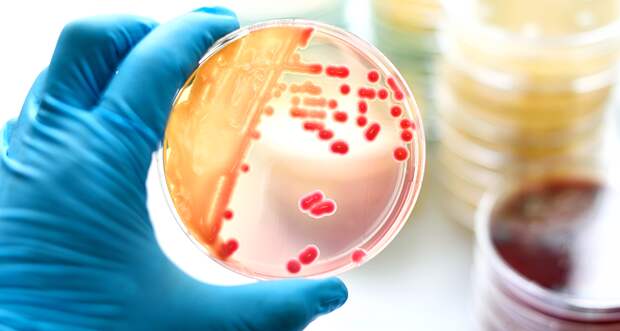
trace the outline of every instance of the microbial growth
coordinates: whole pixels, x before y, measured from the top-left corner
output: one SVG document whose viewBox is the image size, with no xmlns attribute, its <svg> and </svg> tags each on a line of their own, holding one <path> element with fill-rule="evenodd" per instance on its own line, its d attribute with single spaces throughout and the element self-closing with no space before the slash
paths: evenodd
<svg viewBox="0 0 620 331">
<path fill-rule="evenodd" d="M 166 131 L 162 153 L 166 186 L 175 212 L 184 229 L 209 255 L 234 271 L 256 278 L 298 277 L 335 273 L 362 263 L 367 251 L 380 250 L 396 233 L 393 229 L 406 220 L 421 185 L 424 160 L 424 140 L 415 103 L 399 75 L 377 51 L 346 34 L 342 37 L 334 36 L 345 32 L 292 22 L 288 24 L 259 25 L 242 34 L 230 38 L 213 53 L 208 55 L 177 96 Z"/>
</svg>

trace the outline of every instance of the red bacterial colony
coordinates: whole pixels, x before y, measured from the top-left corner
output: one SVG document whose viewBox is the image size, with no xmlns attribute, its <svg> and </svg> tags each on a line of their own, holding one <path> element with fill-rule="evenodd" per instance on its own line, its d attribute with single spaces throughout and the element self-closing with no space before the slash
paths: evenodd
<svg viewBox="0 0 620 331">
<path fill-rule="evenodd" d="M 379 133 L 381 128 L 379 124 L 377 123 L 373 123 L 367 128 L 365 132 L 365 136 L 368 141 L 372 141 L 376 138 Z"/>
<path fill-rule="evenodd" d="M 351 255 L 351 259 L 354 263 L 359 264 L 361 263 L 366 256 L 367 255 L 366 251 L 360 248 L 357 249 L 356 248 Z"/>
<path fill-rule="evenodd" d="M 348 95 L 350 91 L 350 86 L 347 84 L 343 84 L 342 86 L 341 84 L 340 90 L 341 94 L 346 95 Z"/>
<path fill-rule="evenodd" d="M 396 148 L 393 153 L 394 157 L 397 161 L 403 161 L 407 159 L 409 154 L 406 148 L 401 146 Z"/>
<path fill-rule="evenodd" d="M 333 99 L 329 100 L 328 105 L 328 106 L 330 109 L 334 109 L 338 107 L 338 104 L 336 100 Z"/>
<path fill-rule="evenodd" d="M 286 267 L 289 273 L 294 274 L 298 273 L 301 269 L 301 263 L 298 261 L 294 259 L 288 261 Z"/>
<path fill-rule="evenodd" d="M 358 96 L 361 98 L 374 99 L 376 95 L 376 91 L 374 89 L 370 88 L 363 88 L 363 87 L 358 90 Z"/>
<path fill-rule="evenodd" d="M 237 240 L 233 239 L 229 239 L 229 240 L 221 244 L 220 248 L 220 252 L 219 252 L 222 259 L 226 259 L 232 255 L 239 248 L 239 244 Z"/>
<path fill-rule="evenodd" d="M 240 170 L 245 173 L 247 173 L 248 172 L 250 168 L 248 164 L 243 164 L 240 166 Z"/>
<path fill-rule="evenodd" d="M 226 210 L 223 215 L 224 219 L 228 220 L 232 219 L 234 215 L 232 211 L 230 210 Z"/>
<path fill-rule="evenodd" d="M 392 77 L 391 77 L 387 79 L 387 82 L 393 93 L 396 100 L 402 100 L 404 97 L 402 90 L 401 90 Z"/>
<path fill-rule="evenodd" d="M 367 76 L 369 82 L 375 83 L 376 82 L 379 80 L 379 74 L 378 72 L 373 70 L 374 71 L 370 71 Z"/>
<path fill-rule="evenodd" d="M 309 265 L 316 261 L 320 254 L 319 248 L 315 245 L 309 245 L 302 249 L 298 254 L 297 258 L 290 259 L 287 263 L 286 267 L 289 273 L 294 274 L 298 273 L 302 270 L 302 265 Z"/>
<path fill-rule="evenodd" d="M 320 130 L 318 135 L 320 139 L 324 140 L 328 140 L 332 138 L 334 135 L 333 131 L 327 129 L 324 129 Z"/>
<path fill-rule="evenodd" d="M 393 106 L 390 110 L 391 115 L 394 117 L 399 117 L 402 113 L 402 109 L 398 106 Z"/>
<path fill-rule="evenodd" d="M 334 201 L 330 200 L 325 200 L 320 202 L 313 206 L 310 210 L 310 215 L 314 216 L 316 218 L 320 218 L 326 216 L 332 215 L 335 213 L 336 209 L 336 205 Z"/>
<path fill-rule="evenodd" d="M 388 95 L 388 91 L 385 89 L 380 89 L 377 93 L 378 98 L 382 100 L 383 100 L 387 99 Z"/>
<path fill-rule="evenodd" d="M 335 121 L 342 122 L 346 122 L 348 118 L 348 116 L 346 112 L 338 111 L 336 113 L 335 111 L 333 116 Z"/>
<path fill-rule="evenodd" d="M 413 135 L 411 131 L 407 130 L 403 130 L 401 134 L 401 139 L 405 142 L 409 142 L 413 139 Z"/>
<path fill-rule="evenodd" d="M 320 253 L 318 247 L 315 245 L 309 245 L 303 249 L 300 253 L 299 252 L 298 259 L 302 265 L 308 265 L 315 261 L 318 257 Z"/>
<path fill-rule="evenodd" d="M 406 119 L 402 119 L 400 123 L 400 127 L 403 129 L 406 129 L 412 127 L 412 122 L 410 120 Z"/>
<path fill-rule="evenodd" d="M 335 214 L 337 207 L 335 202 L 330 199 L 326 199 L 325 195 L 319 190 L 317 190 L 303 196 L 299 201 L 299 207 L 302 212 L 307 214 L 312 217 L 316 219 Z"/>
<path fill-rule="evenodd" d="M 359 101 L 358 104 L 358 110 L 361 114 L 365 114 L 367 112 L 368 108 L 368 106 L 366 102 L 364 101 Z"/>
<path fill-rule="evenodd" d="M 347 67 L 343 66 L 328 66 L 325 71 L 326 75 L 333 77 L 343 78 L 347 78 L 349 75 L 349 70 Z"/>
<path fill-rule="evenodd" d="M 311 131 L 321 130 L 324 128 L 324 124 L 321 122 L 312 122 L 308 121 L 303 123 L 304 130 Z"/>
<path fill-rule="evenodd" d="M 345 154 L 348 152 L 349 148 L 347 143 L 341 140 L 339 140 L 332 143 L 330 149 L 331 147 L 331 151 L 337 154 Z"/>
<path fill-rule="evenodd" d="M 364 116 L 358 116 L 356 121 L 358 126 L 363 127 L 367 124 L 367 118 Z"/>
<path fill-rule="evenodd" d="M 317 203 L 323 200 L 324 196 L 322 192 L 317 190 L 317 191 L 312 192 L 302 197 L 299 202 L 299 206 L 302 211 L 306 211 L 308 210 Z"/>
</svg>

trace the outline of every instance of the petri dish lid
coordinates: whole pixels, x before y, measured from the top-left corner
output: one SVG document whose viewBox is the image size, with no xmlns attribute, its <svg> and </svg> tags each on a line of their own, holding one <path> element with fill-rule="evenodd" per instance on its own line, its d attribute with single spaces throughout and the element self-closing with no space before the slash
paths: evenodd
<svg viewBox="0 0 620 331">
<path fill-rule="evenodd" d="M 413 96 L 402 77 L 390 62 L 373 46 L 345 31 L 325 24 L 305 20 L 287 19 L 260 23 L 238 30 L 216 42 L 178 94 L 169 119 L 160 158 L 165 189 L 173 214 L 190 239 L 215 261 L 236 272 L 254 278 L 316 277 L 336 274 L 361 264 L 376 255 L 392 240 L 408 219 L 418 196 L 424 171 L 425 141 L 420 115 Z"/>
</svg>

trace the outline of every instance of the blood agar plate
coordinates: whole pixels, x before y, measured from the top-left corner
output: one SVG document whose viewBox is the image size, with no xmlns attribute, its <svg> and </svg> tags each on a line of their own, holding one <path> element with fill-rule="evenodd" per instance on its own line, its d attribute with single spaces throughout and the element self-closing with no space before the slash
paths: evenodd
<svg viewBox="0 0 620 331">
<path fill-rule="evenodd" d="M 478 311 L 495 326 L 488 330 L 579 330 L 608 331 L 620 329 L 620 271 L 618 265 L 620 251 L 618 215 L 620 211 L 620 195 L 615 164 L 603 165 L 593 157 L 589 160 L 566 159 L 517 168 L 485 194 L 477 213 L 477 253 L 475 273 Z"/>
<path fill-rule="evenodd" d="M 425 153 L 423 128 L 415 101 L 403 79 L 390 62 L 374 47 L 347 32 L 331 26 L 303 20 L 279 20 L 253 25 L 232 33 L 215 44 L 178 94 L 168 122 L 161 155 L 166 190 L 175 216 L 190 238 L 212 258 L 233 271 L 255 278 L 315 277 L 339 273 L 368 261 L 390 242 L 408 219 L 419 192 L 424 170 Z"/>
</svg>

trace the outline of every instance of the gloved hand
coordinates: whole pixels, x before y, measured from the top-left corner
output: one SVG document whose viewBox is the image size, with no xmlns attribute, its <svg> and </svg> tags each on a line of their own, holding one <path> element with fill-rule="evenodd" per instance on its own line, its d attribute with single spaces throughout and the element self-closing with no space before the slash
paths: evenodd
<svg viewBox="0 0 620 331">
<path fill-rule="evenodd" d="M 0 134 L 0 282 L 0 330 L 215 330 L 300 330 L 319 315 L 334 310 L 346 301 L 348 291 L 339 279 L 264 282 L 236 287 L 220 287 L 202 283 L 186 275 L 167 259 L 157 244 L 147 210 L 145 182 L 152 154 L 161 139 L 174 96 L 213 41 L 239 26 L 234 14 L 222 8 L 204 8 L 160 26 L 147 19 L 125 16 L 96 17 L 71 23 L 62 32 L 49 67 L 35 82 L 17 121 L 10 122 Z"/>
</svg>

